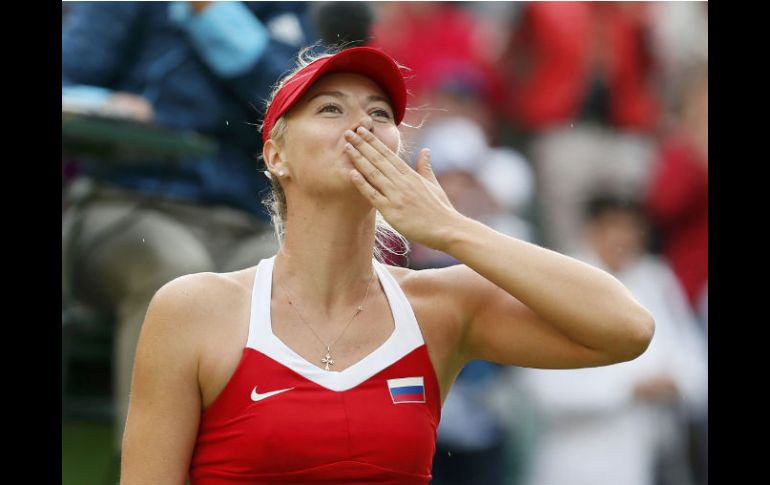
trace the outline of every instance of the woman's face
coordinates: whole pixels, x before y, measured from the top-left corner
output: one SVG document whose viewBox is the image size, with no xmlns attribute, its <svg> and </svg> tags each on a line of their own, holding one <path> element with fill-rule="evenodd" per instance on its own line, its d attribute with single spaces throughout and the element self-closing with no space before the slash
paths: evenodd
<svg viewBox="0 0 770 485">
<path fill-rule="evenodd" d="M 344 134 L 346 130 L 355 130 L 360 126 L 367 128 L 389 148 L 397 154 L 400 146 L 400 134 L 394 120 L 393 110 L 385 93 L 375 82 L 364 76 L 348 73 L 333 73 L 320 78 L 303 96 L 287 114 L 287 131 L 281 147 L 282 157 L 289 168 L 292 182 L 298 184 L 315 193 L 326 193 L 342 189 L 357 191 L 350 181 L 349 173 L 354 167 L 345 151 L 346 140 Z"/>
</svg>

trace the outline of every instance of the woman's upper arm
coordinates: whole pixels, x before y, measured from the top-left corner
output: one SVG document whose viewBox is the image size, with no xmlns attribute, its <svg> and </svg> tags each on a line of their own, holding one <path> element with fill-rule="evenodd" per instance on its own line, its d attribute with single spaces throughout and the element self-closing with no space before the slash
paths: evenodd
<svg viewBox="0 0 770 485">
<path fill-rule="evenodd" d="M 612 363 L 612 359 L 599 352 L 571 340 L 524 304 L 465 265 L 459 265 L 444 269 L 445 273 L 442 277 L 447 284 L 447 297 L 461 306 L 457 313 L 462 316 L 464 329 L 459 351 L 465 356 L 464 360 L 481 359 L 503 364 L 539 368 L 571 368 L 595 366 Z"/>
<path fill-rule="evenodd" d="M 149 306 L 137 345 L 128 415 L 122 450 L 121 485 L 147 484 L 166 485 L 184 485 L 197 433 L 201 409 L 201 401 L 197 375 L 196 317 L 196 313 L 188 276 L 167 284 L 157 292 Z"/>
</svg>

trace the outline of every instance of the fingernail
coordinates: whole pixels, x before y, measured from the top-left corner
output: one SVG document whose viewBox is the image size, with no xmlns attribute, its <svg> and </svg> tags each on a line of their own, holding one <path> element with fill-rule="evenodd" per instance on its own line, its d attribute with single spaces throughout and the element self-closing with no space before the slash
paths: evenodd
<svg viewBox="0 0 770 485">
<path fill-rule="evenodd" d="M 355 134 L 354 132 L 350 130 L 346 130 L 344 134 L 347 138 L 352 138 L 356 135 Z"/>
<path fill-rule="evenodd" d="M 352 150 L 353 148 L 353 147 L 350 143 L 346 143 L 345 145 L 345 149 L 348 150 Z"/>
<path fill-rule="evenodd" d="M 358 127 L 357 130 L 358 133 L 362 135 L 366 133 L 367 131 L 367 129 L 363 127 Z"/>
</svg>

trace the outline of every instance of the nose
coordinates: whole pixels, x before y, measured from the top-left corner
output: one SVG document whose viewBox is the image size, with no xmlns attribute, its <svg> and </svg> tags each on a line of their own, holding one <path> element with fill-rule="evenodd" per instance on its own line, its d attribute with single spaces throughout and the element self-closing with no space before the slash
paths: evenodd
<svg viewBox="0 0 770 485">
<path fill-rule="evenodd" d="M 354 132 L 360 125 L 370 131 L 372 131 L 374 126 L 373 120 L 369 114 L 364 112 L 360 117 L 357 123 L 354 125 L 353 130 Z"/>
</svg>

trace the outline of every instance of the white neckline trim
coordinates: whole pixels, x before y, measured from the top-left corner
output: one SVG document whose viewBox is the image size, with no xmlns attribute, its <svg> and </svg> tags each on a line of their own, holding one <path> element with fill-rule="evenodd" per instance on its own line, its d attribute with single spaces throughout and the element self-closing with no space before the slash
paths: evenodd
<svg viewBox="0 0 770 485">
<path fill-rule="evenodd" d="M 351 366 L 341 371 L 326 371 L 310 363 L 275 336 L 272 330 L 271 306 L 272 278 L 275 256 L 261 260 L 257 267 L 252 294 L 251 313 L 247 346 L 264 354 L 317 384 L 330 390 L 339 392 L 351 389 L 393 364 L 424 343 L 419 326 L 409 301 L 394 278 L 382 264 L 373 259 L 373 265 L 384 290 L 393 318 L 395 328 L 387 340 L 369 354 Z"/>
</svg>

